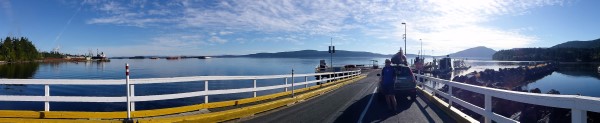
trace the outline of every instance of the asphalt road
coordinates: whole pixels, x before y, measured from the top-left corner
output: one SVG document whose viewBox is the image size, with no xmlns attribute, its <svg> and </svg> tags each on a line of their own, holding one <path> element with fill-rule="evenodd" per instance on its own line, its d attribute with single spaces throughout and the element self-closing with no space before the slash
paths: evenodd
<svg viewBox="0 0 600 123">
<path fill-rule="evenodd" d="M 408 96 L 404 97 L 397 96 L 398 106 L 399 111 L 394 111 L 388 110 L 384 99 L 377 96 L 373 96 L 370 106 L 366 108 L 377 85 L 378 77 L 375 75 L 381 71 L 374 71 L 369 73 L 367 77 L 363 79 L 328 93 L 291 106 L 282 108 L 256 115 L 252 117 L 247 118 L 237 121 L 252 123 L 263 123 L 267 122 L 288 123 L 328 123 L 332 122 L 341 123 L 351 123 L 358 122 L 364 110 L 367 109 L 363 117 L 362 122 L 408 122 L 412 123 L 419 122 L 457 122 L 447 115 L 437 107 L 426 99 L 422 99 L 420 93 L 415 101 Z"/>
</svg>

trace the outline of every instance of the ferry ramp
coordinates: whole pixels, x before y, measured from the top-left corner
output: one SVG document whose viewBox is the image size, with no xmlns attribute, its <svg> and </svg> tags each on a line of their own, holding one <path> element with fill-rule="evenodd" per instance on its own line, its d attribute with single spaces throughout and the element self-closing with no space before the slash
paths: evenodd
<svg viewBox="0 0 600 123">
<path fill-rule="evenodd" d="M 397 97 L 398 111 L 394 111 L 388 110 L 385 100 L 376 96 L 374 92 L 378 85 L 377 82 L 380 79 L 375 75 L 381 71 L 379 70 L 366 73 L 368 77 L 328 93 L 300 103 L 287 107 L 260 114 L 250 117 L 234 121 L 253 123 L 275 122 L 294 123 L 304 123 L 327 122 L 345 123 L 364 122 L 448 122 L 452 123 L 457 121 L 438 108 L 434 103 L 430 101 L 421 93 L 417 95 L 417 99 L 413 100 L 408 97 Z"/>
<path fill-rule="evenodd" d="M 142 123 L 147 122 L 271 122 L 396 122 L 475 122 L 483 121 L 489 123 L 494 122 L 519 122 L 506 116 L 500 115 L 493 111 L 493 104 L 500 99 L 551 107 L 570 109 L 571 122 L 578 123 L 584 123 L 591 121 L 588 117 L 589 113 L 600 112 L 600 98 L 576 95 L 558 95 L 521 92 L 486 87 L 451 81 L 423 75 L 415 75 L 418 80 L 418 94 L 416 99 L 411 99 L 407 97 L 397 97 L 399 108 L 398 112 L 388 110 L 384 100 L 374 95 L 377 86 L 379 70 L 366 70 L 320 73 L 253 76 L 199 76 L 164 78 L 129 79 L 128 70 L 126 66 L 126 79 L 97 80 L 91 79 L 0 79 L 0 84 L 17 85 L 44 85 L 44 96 L 14 95 L 0 95 L 0 101 L 17 102 L 44 102 L 44 111 L 8 110 L 0 110 L 0 122 L 125 122 L 129 121 Z M 50 87 L 56 85 L 120 85 L 127 88 L 127 93 L 123 96 L 104 97 L 100 96 L 57 96 L 50 93 Z M 145 95 L 135 95 L 135 85 L 164 83 L 191 82 L 200 81 L 204 83 L 204 90 L 171 94 Z M 128 106 L 126 111 L 99 112 L 71 111 L 58 111 L 50 110 L 50 102 L 121 102 Z M 140 102 L 164 100 L 203 96 L 205 103 L 176 107 L 157 109 L 135 110 L 135 103 Z M 207 83 L 221 80 L 242 80 L 254 82 L 252 87 L 232 89 L 210 90 Z M 455 95 L 457 90 L 461 90 L 473 92 L 483 95 L 483 106 L 479 106 L 463 100 Z M 207 96 L 232 93 L 254 93 L 253 97 L 234 100 L 211 102 Z M 280 85 L 256 86 L 263 79 L 278 79 L 283 80 Z M 454 106 L 460 106 L 484 117 L 478 121 L 465 114 Z M 267 95 L 257 95 L 258 90 L 285 89 L 285 91 Z M 308 77 L 326 76 L 329 78 L 318 80 L 309 80 Z M 447 87 L 448 91 L 439 90 L 441 84 Z M 313 83 L 322 83 L 315 86 L 307 86 Z M 296 81 L 299 77 L 304 79 Z"/>
</svg>

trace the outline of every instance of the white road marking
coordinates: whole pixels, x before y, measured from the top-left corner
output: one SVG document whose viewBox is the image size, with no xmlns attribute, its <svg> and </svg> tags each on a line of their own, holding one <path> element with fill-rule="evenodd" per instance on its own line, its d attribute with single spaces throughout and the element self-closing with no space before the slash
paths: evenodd
<svg viewBox="0 0 600 123">
<path fill-rule="evenodd" d="M 364 116 L 368 110 L 368 108 L 369 108 L 373 98 L 375 95 L 376 91 L 378 87 L 376 87 L 373 92 L 366 106 L 361 114 L 361 115 L 358 121 L 356 122 L 361 123 L 362 123 L 362 121 L 364 117 Z"/>
</svg>

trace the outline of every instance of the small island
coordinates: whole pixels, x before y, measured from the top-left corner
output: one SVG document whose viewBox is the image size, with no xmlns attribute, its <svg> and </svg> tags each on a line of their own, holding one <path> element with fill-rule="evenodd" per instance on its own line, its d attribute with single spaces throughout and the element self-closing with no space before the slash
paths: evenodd
<svg viewBox="0 0 600 123">
<path fill-rule="evenodd" d="M 0 40 L 0 63 L 11 63 L 34 62 L 50 62 L 73 61 L 88 61 L 95 58 L 95 57 L 80 55 L 74 55 L 59 53 L 58 51 L 54 51 L 48 52 L 44 51 L 40 52 L 32 42 L 28 38 L 24 37 L 7 37 Z M 107 61 L 106 57 L 97 56 L 99 57 L 95 59 Z"/>
<path fill-rule="evenodd" d="M 30 61 L 39 60 L 41 59 L 43 54 L 39 53 L 35 46 L 32 43 L 28 38 L 22 37 L 18 38 L 14 37 L 13 38 L 9 37 L 7 37 L 1 41 L 0 45 L 0 61 L 7 62 L 19 62 Z"/>
</svg>

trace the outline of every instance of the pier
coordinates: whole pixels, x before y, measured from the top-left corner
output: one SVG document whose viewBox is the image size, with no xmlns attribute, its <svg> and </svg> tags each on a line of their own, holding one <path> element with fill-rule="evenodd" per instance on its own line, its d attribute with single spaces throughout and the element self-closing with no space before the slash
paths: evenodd
<svg viewBox="0 0 600 123">
<path fill-rule="evenodd" d="M 445 80 L 429 76 L 415 74 L 418 80 L 424 80 L 417 83 L 418 94 L 416 100 L 405 97 L 398 98 L 399 108 L 397 112 L 388 111 L 385 107 L 385 102 L 374 95 L 377 88 L 379 79 L 376 75 L 380 70 L 364 70 L 336 72 L 248 76 L 199 76 L 160 78 L 131 79 L 127 76 L 123 79 L 109 79 L 105 80 L 87 79 L 0 79 L 0 84 L 13 85 L 44 85 L 45 96 L 0 95 L 0 101 L 15 102 L 44 102 L 44 111 L 0 110 L 0 121 L 13 122 L 122 122 L 126 121 L 135 122 L 251 122 L 416 122 L 479 122 L 454 106 L 460 106 L 485 117 L 484 122 L 519 122 L 495 113 L 491 106 L 498 98 L 518 102 L 553 107 L 563 108 L 571 110 L 571 122 L 582 123 L 587 122 L 588 112 L 600 112 L 600 98 L 574 95 L 553 95 L 511 91 L 480 86 Z M 122 86 L 128 90 L 123 96 L 110 97 L 96 96 L 54 96 L 49 92 L 53 85 L 115 85 Z M 197 82 L 204 83 L 204 90 L 169 94 L 147 95 L 135 95 L 135 85 L 166 83 L 177 83 L 179 82 Z M 128 106 L 126 111 L 97 112 L 79 111 L 53 111 L 49 102 L 72 102 L 123 103 Z M 136 110 L 135 106 L 136 102 L 156 101 L 183 98 L 189 97 L 204 97 L 204 103 L 178 107 L 143 110 Z M 208 83 L 220 80 L 240 80 L 253 82 L 254 86 L 247 88 L 208 90 Z M 484 95 L 484 106 L 477 106 L 453 96 L 453 89 L 466 90 Z M 208 100 L 208 96 L 235 93 L 253 93 L 253 97 L 241 99 L 215 102 Z M 280 79 L 282 84 L 266 86 L 256 86 L 264 79 Z M 256 95 L 256 91 L 271 90 L 282 88 L 282 92 L 265 95 Z M 331 76 L 323 79 L 309 81 L 308 77 Z M 446 85 L 449 91 L 440 91 L 440 84 Z M 315 83 L 324 83 L 319 85 L 309 86 Z M 129 74 L 126 68 L 125 75 Z"/>
</svg>

